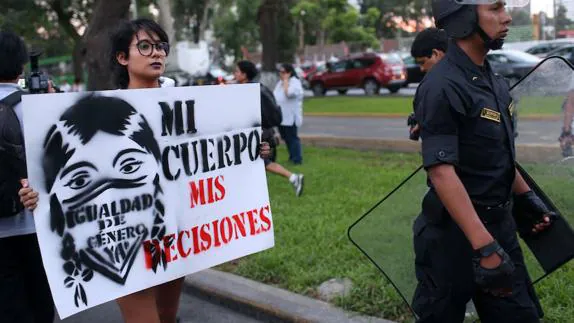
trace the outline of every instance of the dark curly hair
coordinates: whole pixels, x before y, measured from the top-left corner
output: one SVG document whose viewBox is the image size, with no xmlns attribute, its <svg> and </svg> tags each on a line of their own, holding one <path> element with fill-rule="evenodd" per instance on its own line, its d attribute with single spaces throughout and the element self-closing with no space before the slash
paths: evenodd
<svg viewBox="0 0 574 323">
<path fill-rule="evenodd" d="M 24 66 L 29 60 L 27 48 L 23 40 L 16 34 L 10 31 L 0 31 L 0 81 L 11 81 L 19 77 L 23 72 Z"/>
<path fill-rule="evenodd" d="M 117 87 L 123 89 L 127 88 L 129 81 L 129 75 L 126 67 L 120 64 L 117 60 L 117 54 L 124 53 L 128 59 L 129 55 L 129 47 L 132 42 L 133 38 L 138 32 L 142 30 L 149 34 L 155 34 L 159 37 L 160 41 L 169 43 L 169 37 L 160 25 L 153 20 L 146 18 L 139 18 L 141 19 L 122 21 L 112 36 L 111 56 L 111 64 L 114 74 L 114 82 Z"/>
</svg>

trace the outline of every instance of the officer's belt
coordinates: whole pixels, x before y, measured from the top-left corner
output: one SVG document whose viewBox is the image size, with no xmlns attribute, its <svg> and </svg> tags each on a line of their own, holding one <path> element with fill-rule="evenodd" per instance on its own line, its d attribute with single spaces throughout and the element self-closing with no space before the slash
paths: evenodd
<svg viewBox="0 0 574 323">
<path fill-rule="evenodd" d="M 495 205 L 489 205 L 482 203 L 478 201 L 472 200 L 472 203 L 481 221 L 485 224 L 489 224 L 496 223 L 504 221 L 507 217 L 511 215 L 510 211 L 512 206 L 511 200 Z"/>
</svg>

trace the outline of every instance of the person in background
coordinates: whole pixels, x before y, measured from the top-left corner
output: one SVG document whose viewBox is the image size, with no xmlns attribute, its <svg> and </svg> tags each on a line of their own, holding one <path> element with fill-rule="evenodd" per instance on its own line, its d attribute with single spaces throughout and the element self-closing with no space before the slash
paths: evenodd
<svg viewBox="0 0 574 323">
<path fill-rule="evenodd" d="M 304 93 L 302 84 L 291 64 L 282 64 L 279 70 L 280 80 L 277 84 L 273 92 L 275 98 L 277 103 L 281 108 L 283 118 L 279 130 L 281 137 L 286 143 L 289 153 L 289 160 L 296 165 L 300 165 L 303 161 L 301 144 L 298 135 L 298 128 L 301 127 L 303 119 L 303 99 Z"/>
<path fill-rule="evenodd" d="M 70 92 L 72 90 L 72 86 L 70 85 L 66 79 L 63 79 L 62 83 L 61 81 L 60 90 L 63 92 Z"/>
<path fill-rule="evenodd" d="M 27 204 L 22 205 L 18 203 L 18 191 L 22 186 L 27 187 L 26 160 L 22 136 L 23 132 L 23 114 L 21 100 L 22 91 L 18 84 L 18 79 L 23 72 L 29 56 L 25 44 L 18 35 L 11 32 L 0 32 L 0 109 L 4 110 L 0 119 L 0 249 L 2 256 L 0 268 L 0 323 L 52 323 L 55 316 L 53 300 L 41 257 L 32 213 L 24 209 Z M 37 197 L 37 193 L 30 192 L 31 203 Z M 4 109 L 14 109 L 9 111 Z"/>
<path fill-rule="evenodd" d="M 301 174 L 292 173 L 281 165 L 276 162 L 276 148 L 278 141 L 276 138 L 274 125 L 266 117 L 266 111 L 278 109 L 272 92 L 264 85 L 260 83 L 261 93 L 262 125 L 262 140 L 270 143 L 271 151 L 271 157 L 265 160 L 265 169 L 270 172 L 287 178 L 294 188 L 297 196 L 300 196 L 303 192 L 304 176 Z M 252 62 L 244 60 L 237 63 L 235 68 L 234 75 L 236 82 L 240 84 L 253 83 L 257 81 L 258 71 L 256 67 Z"/>
<path fill-rule="evenodd" d="M 411 55 L 420 67 L 421 72 L 426 73 L 430 71 L 434 65 L 440 61 L 444 57 L 448 47 L 448 37 L 445 31 L 434 27 L 430 27 L 420 32 L 416 37 L 411 48 Z M 420 136 L 420 126 L 416 120 L 413 112 L 409 117 L 407 123 L 409 127 L 409 136 L 411 140 L 418 141 Z"/>
<path fill-rule="evenodd" d="M 74 82 L 71 87 L 71 92 L 81 92 L 85 91 L 85 86 L 80 78 L 76 78 L 75 77 Z"/>
</svg>

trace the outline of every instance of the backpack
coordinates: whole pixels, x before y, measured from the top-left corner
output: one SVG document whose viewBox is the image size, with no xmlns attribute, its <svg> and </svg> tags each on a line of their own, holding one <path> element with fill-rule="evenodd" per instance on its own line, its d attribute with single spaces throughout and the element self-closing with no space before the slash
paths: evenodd
<svg viewBox="0 0 574 323">
<path fill-rule="evenodd" d="M 19 197 L 18 192 L 21 187 L 20 179 L 27 178 L 26 163 L 24 147 L 24 140 L 20 125 L 20 122 L 13 108 L 21 101 L 22 91 L 17 91 L 0 100 L 0 218 L 6 218 L 16 215 L 24 209 Z"/>
<path fill-rule="evenodd" d="M 262 128 L 266 129 L 279 126 L 282 121 L 282 113 L 281 108 L 277 104 L 274 97 L 273 93 L 265 86 L 261 83 L 261 96 Z"/>
</svg>

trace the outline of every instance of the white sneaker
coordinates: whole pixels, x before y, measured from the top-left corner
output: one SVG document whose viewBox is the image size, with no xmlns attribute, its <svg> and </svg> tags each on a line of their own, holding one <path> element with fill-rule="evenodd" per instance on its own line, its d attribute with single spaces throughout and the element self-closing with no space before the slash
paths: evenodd
<svg viewBox="0 0 574 323">
<path fill-rule="evenodd" d="M 303 174 L 297 174 L 295 175 L 295 179 L 292 183 L 293 187 L 294 185 L 296 196 L 300 197 L 303 192 L 304 182 L 304 178 Z"/>
</svg>

